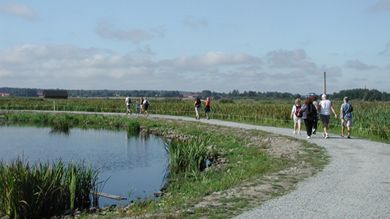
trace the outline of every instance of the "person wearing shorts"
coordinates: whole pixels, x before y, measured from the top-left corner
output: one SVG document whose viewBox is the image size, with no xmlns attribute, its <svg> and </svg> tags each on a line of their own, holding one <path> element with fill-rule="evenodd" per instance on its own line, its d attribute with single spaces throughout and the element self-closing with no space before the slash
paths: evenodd
<svg viewBox="0 0 390 219">
<path fill-rule="evenodd" d="M 350 132 L 352 124 L 352 114 L 353 108 L 351 104 L 349 103 L 349 99 L 348 97 L 344 97 L 343 101 L 344 101 L 342 105 L 341 106 L 340 110 L 341 128 L 341 137 L 345 137 L 344 136 L 345 127 L 347 127 L 347 137 L 350 138 Z"/>
<path fill-rule="evenodd" d="M 328 132 L 330 119 L 331 111 L 335 116 L 335 118 L 337 118 L 337 114 L 336 114 L 332 105 L 332 102 L 328 99 L 326 94 L 323 94 L 321 97 L 322 99 L 319 104 L 320 112 L 320 117 L 323 127 L 324 132 L 323 135 L 324 138 L 328 138 L 329 137 Z"/>
<path fill-rule="evenodd" d="M 202 100 L 202 102 L 205 102 L 205 109 L 204 109 L 205 111 L 206 119 L 209 120 L 210 107 L 211 99 L 210 97 L 207 97 L 206 100 Z"/>
<path fill-rule="evenodd" d="M 290 114 L 290 118 L 293 119 L 294 124 L 293 127 L 293 133 L 296 134 L 300 134 L 301 129 L 302 117 L 301 110 L 302 106 L 301 103 L 301 99 L 297 98 L 293 106 Z"/>
</svg>

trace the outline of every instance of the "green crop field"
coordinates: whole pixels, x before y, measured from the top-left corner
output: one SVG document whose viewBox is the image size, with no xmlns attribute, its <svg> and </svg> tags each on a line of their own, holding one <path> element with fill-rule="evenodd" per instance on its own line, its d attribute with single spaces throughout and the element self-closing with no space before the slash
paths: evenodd
<svg viewBox="0 0 390 219">
<path fill-rule="evenodd" d="M 290 110 L 294 101 L 265 101 L 243 100 L 225 101 L 212 101 L 211 108 L 211 118 L 255 124 L 285 127 L 292 127 L 292 122 L 290 118 Z M 105 99 L 73 98 L 65 100 L 53 99 L 27 98 L 0 98 L 0 110 L 6 110 L 15 109 L 20 110 L 24 109 L 35 110 L 77 111 L 102 112 L 125 112 L 124 98 L 110 99 Z M 351 101 L 354 107 L 352 135 L 378 140 L 386 142 L 390 142 L 390 103 L 386 102 L 377 102 Z M 176 115 L 194 117 L 193 100 L 169 99 L 150 99 L 149 113 L 155 114 Z M 340 120 L 332 118 L 330 128 L 332 133 L 340 133 Z M 334 101 L 334 108 L 338 115 L 341 101 Z M 133 103 L 133 112 L 135 111 L 135 107 Z"/>
</svg>

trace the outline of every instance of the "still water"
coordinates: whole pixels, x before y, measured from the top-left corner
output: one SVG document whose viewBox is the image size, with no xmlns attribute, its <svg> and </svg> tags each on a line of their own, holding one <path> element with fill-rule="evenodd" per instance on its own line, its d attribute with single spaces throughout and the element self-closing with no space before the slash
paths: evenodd
<svg viewBox="0 0 390 219">
<path fill-rule="evenodd" d="M 164 183 L 166 173 L 168 164 L 167 155 L 162 139 L 153 135 L 147 136 L 136 136 L 128 137 L 126 131 L 115 131 L 88 129 L 70 129 L 68 133 L 53 132 L 50 128 L 24 127 L 11 126 L 0 126 L 0 160 L 8 162 L 17 158 L 22 157 L 31 163 L 38 162 L 54 161 L 60 159 L 65 162 L 78 161 L 85 161 L 85 164 L 90 165 L 94 168 L 99 169 L 99 180 L 107 180 L 102 190 L 102 192 L 125 197 L 131 200 L 138 199 L 149 198 L 153 197 L 153 193 L 160 190 Z M 114 204 L 123 205 L 129 201 L 115 201 L 104 198 L 99 198 L 100 204 L 102 206 Z"/>
</svg>

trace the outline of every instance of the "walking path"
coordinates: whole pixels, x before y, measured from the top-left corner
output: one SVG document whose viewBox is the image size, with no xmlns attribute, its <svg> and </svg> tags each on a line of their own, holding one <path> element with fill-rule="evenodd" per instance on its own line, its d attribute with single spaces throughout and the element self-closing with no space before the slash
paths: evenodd
<svg viewBox="0 0 390 219">
<path fill-rule="evenodd" d="M 236 218 L 343 218 L 390 218 L 390 145 L 356 138 L 348 139 L 337 136 L 331 135 L 329 139 L 322 139 L 320 133 L 308 141 L 326 148 L 331 158 L 330 162 L 323 171 L 303 182 L 298 183 L 297 189 L 284 196 L 267 201 L 259 207 L 250 211 L 244 213 Z M 216 120 L 200 120 L 199 122 L 217 125 L 248 129 L 255 129 L 298 138 L 305 139 L 306 135 L 292 135 L 292 129 L 261 126 Z M 149 115 L 149 118 L 172 119 L 177 120 L 196 121 L 193 118 L 161 115 Z M 70 113 L 91 114 L 114 115 L 125 115 L 116 113 L 101 113 L 69 112 Z"/>
<path fill-rule="evenodd" d="M 331 158 L 330 162 L 323 171 L 303 182 L 299 183 L 296 190 L 284 196 L 268 201 L 258 208 L 252 210 L 244 213 L 237 218 L 326 218 L 390 218 L 390 145 L 361 139 L 349 139 L 331 135 L 329 139 L 323 139 L 320 133 L 308 141 L 326 148 Z M 269 127 L 244 124 L 239 123 L 215 120 L 200 120 L 200 122 L 217 125 L 249 129 L 255 129 L 298 138 L 305 139 L 305 135 L 298 136 L 292 134 L 292 129 Z M 180 119 L 194 122 L 193 118 L 170 116 L 154 115 L 150 117 L 170 119 Z"/>
</svg>

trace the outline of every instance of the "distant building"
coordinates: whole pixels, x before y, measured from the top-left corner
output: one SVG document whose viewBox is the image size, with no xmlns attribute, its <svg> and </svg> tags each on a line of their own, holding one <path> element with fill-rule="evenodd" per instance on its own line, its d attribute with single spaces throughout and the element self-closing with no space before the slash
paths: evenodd
<svg viewBox="0 0 390 219">
<path fill-rule="evenodd" d="M 11 95 L 8 93 L 4 93 L 0 92 L 0 97 L 7 97 Z"/>
<path fill-rule="evenodd" d="M 50 98 L 67 99 L 68 97 L 68 92 L 66 90 L 62 90 L 56 89 L 57 90 L 52 89 L 54 90 L 43 90 L 43 97 L 46 98 Z"/>
</svg>

